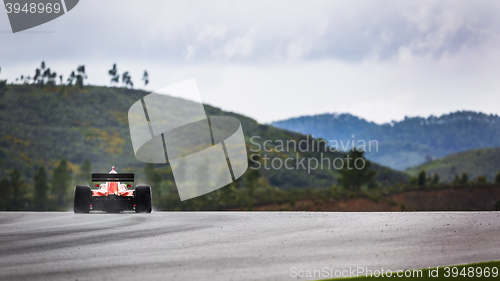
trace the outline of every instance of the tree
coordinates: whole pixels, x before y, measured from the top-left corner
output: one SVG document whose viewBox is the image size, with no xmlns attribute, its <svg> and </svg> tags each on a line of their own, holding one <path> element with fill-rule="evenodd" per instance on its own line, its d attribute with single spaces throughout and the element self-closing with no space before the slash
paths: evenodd
<svg viewBox="0 0 500 281">
<path fill-rule="evenodd" d="M 461 179 L 461 183 L 464 184 L 468 182 L 469 181 L 469 177 L 467 173 L 463 172 L 462 175 Z"/>
<path fill-rule="evenodd" d="M 47 85 L 54 86 L 55 86 L 56 82 L 57 74 L 56 72 L 50 72 L 50 69 L 48 69 L 47 78 L 48 78 Z"/>
<path fill-rule="evenodd" d="M 45 84 L 50 86 L 54 86 L 55 84 L 55 80 L 57 76 L 57 73 L 55 72 L 51 72 L 50 68 L 48 68 L 42 73 L 41 84 L 39 85 L 43 86 Z M 48 81 L 45 81 L 46 80 Z"/>
<path fill-rule="evenodd" d="M 73 71 L 72 71 L 67 80 L 68 86 L 72 86 L 73 84 L 73 82 L 76 78 L 75 72 Z"/>
<path fill-rule="evenodd" d="M 83 80 L 86 79 L 87 79 L 87 75 L 85 73 L 85 66 L 83 65 L 81 65 L 77 67 L 76 84 L 77 85 L 81 88 L 85 87 L 84 86 L 84 84 Z"/>
<path fill-rule="evenodd" d="M 451 182 L 456 185 L 461 184 L 462 180 L 458 174 L 456 174 L 453 181 Z"/>
<path fill-rule="evenodd" d="M 149 82 L 149 78 L 148 73 L 145 69 L 142 79 L 144 81 L 145 85 L 146 87 Z"/>
<path fill-rule="evenodd" d="M 21 175 L 19 171 L 15 169 L 10 173 L 11 180 L 10 181 L 10 185 L 12 193 L 12 206 L 14 210 L 22 210 L 24 207 L 26 191 L 24 182 L 21 181 Z"/>
<path fill-rule="evenodd" d="M 421 186 L 419 187 L 425 186 L 426 182 L 426 174 L 425 170 L 421 170 L 418 175 L 418 179 L 417 180 L 418 186 Z"/>
<path fill-rule="evenodd" d="M 111 83 L 119 83 L 119 79 L 120 77 L 117 71 L 117 68 L 116 63 L 112 66 L 114 67 L 110 70 L 108 72 L 111 77 Z"/>
<path fill-rule="evenodd" d="M 26 85 L 30 83 L 31 77 L 29 76 L 20 75 L 20 77 L 15 79 L 16 83 L 18 80 L 20 85 L 21 83 Z"/>
<path fill-rule="evenodd" d="M 432 184 L 438 184 L 440 179 L 438 174 L 436 173 L 434 173 L 432 180 Z"/>
<path fill-rule="evenodd" d="M 52 182 L 52 192 L 56 197 L 60 208 L 65 205 L 64 199 L 71 180 L 71 171 L 68 167 L 67 161 L 64 157 L 55 169 L 53 175 Z"/>
<path fill-rule="evenodd" d="M 36 68 L 38 69 L 35 69 L 35 74 L 33 78 L 33 83 L 36 83 L 41 74 L 40 69 Z"/>
<path fill-rule="evenodd" d="M 72 86 L 74 81 L 75 81 L 75 85 L 80 86 L 78 87 L 83 88 L 84 86 L 84 80 L 87 79 L 87 76 L 85 72 L 85 66 L 83 65 L 81 65 L 77 67 L 77 71 L 72 71 L 67 80 L 68 85 L 71 86 Z M 62 80 L 62 77 L 59 78 Z"/>
<path fill-rule="evenodd" d="M 81 165 L 80 168 L 80 172 L 78 176 L 78 179 L 81 184 L 87 184 L 89 181 L 91 174 L 91 163 L 86 157 L 84 161 Z"/>
<path fill-rule="evenodd" d="M 131 76 L 130 76 L 128 71 L 127 71 L 122 74 L 122 83 L 126 84 L 124 85 L 126 86 L 130 85 L 132 89 L 133 87 L 133 83 L 131 79 Z"/>
<path fill-rule="evenodd" d="M 496 184 L 500 184 L 500 171 L 496 174 L 495 178 L 495 182 Z"/>
<path fill-rule="evenodd" d="M 2 97 L 5 93 L 7 89 L 7 81 L 5 80 L 0 80 L 0 98 L 2 98 Z"/>
<path fill-rule="evenodd" d="M 35 198 L 36 206 L 37 210 L 43 211 L 47 210 L 48 206 L 48 197 L 49 185 L 48 187 L 46 172 L 44 166 L 40 166 L 34 177 Z"/>
<path fill-rule="evenodd" d="M 154 164 L 148 163 L 144 165 L 144 173 L 146 176 L 147 183 L 151 186 L 152 193 L 153 197 L 154 205 L 157 205 L 160 199 L 161 194 L 160 183 L 162 179 L 160 175 L 154 168 Z"/>
<path fill-rule="evenodd" d="M 372 163 L 364 158 L 364 151 L 360 151 L 355 148 L 352 152 L 346 155 L 346 159 L 344 167 L 339 171 L 341 177 L 340 177 L 339 181 L 345 188 L 350 189 L 354 191 L 359 191 L 362 185 L 366 184 L 373 180 L 376 174 L 376 171 L 369 169 Z M 360 162 L 365 164 L 361 166 Z"/>
<path fill-rule="evenodd" d="M 44 77 L 45 79 L 44 74 L 46 73 L 45 68 L 46 66 L 44 61 L 42 61 L 41 64 L 41 66 L 39 74 L 39 85 L 42 86 L 44 85 Z"/>
<path fill-rule="evenodd" d="M 146 176 L 147 181 L 152 185 L 154 186 L 159 184 L 161 180 L 161 176 L 156 172 L 154 168 L 154 164 L 148 163 L 144 165 L 144 173 Z"/>
<path fill-rule="evenodd" d="M 7 89 L 7 80 L 0 80 L 0 98 L 2 98 L 2 97 L 5 93 Z M 1 67 L 0 69 L 0 74 L 1 72 Z"/>
<path fill-rule="evenodd" d="M 0 210 L 10 210 L 12 192 L 9 180 L 8 179 L 4 177 L 0 182 L 0 195 L 1 193 L 0 200 Z"/>
<path fill-rule="evenodd" d="M 57 76 L 56 72 L 51 72 L 50 68 L 46 68 L 46 65 L 44 61 L 41 62 L 41 67 L 36 69 L 35 71 L 35 75 L 33 79 L 33 83 L 38 85 L 42 87 L 46 84 L 50 85 L 54 85 L 56 81 L 54 81 Z"/>
<path fill-rule="evenodd" d="M 261 158 L 260 154 L 254 154 L 256 155 L 248 156 L 247 160 L 249 169 L 247 171 L 241 179 L 243 180 L 245 187 L 248 187 L 248 191 L 249 199 L 248 206 L 247 206 L 249 209 L 253 207 L 253 198 L 254 192 L 257 187 L 257 184 L 258 180 L 261 176 L 261 170 L 257 167 L 260 166 L 256 163 L 261 162 Z M 240 182 L 236 181 L 235 185 Z"/>
<path fill-rule="evenodd" d="M 251 198 L 252 201 L 254 192 L 257 187 L 257 182 L 260 176 L 261 176 L 260 171 L 259 169 L 249 169 L 245 174 L 245 179 L 244 177 L 245 182 L 249 189 L 249 195 Z"/>
</svg>

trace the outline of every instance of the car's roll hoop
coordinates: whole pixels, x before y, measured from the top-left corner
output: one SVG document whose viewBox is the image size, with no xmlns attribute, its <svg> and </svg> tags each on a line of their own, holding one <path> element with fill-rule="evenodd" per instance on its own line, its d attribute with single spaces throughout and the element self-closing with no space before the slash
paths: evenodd
<svg viewBox="0 0 500 281">
<path fill-rule="evenodd" d="M 135 177 L 134 173 L 118 173 L 114 174 L 102 173 L 92 173 L 92 182 L 134 182 Z"/>
</svg>

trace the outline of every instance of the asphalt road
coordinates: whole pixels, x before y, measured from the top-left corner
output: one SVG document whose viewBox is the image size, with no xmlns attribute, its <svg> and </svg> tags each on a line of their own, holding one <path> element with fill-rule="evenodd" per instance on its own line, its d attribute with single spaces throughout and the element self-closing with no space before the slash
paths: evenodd
<svg viewBox="0 0 500 281">
<path fill-rule="evenodd" d="M 155 212 L 148 214 L 109 214 L 37 213 L 0 213 L 0 280 L 233 280 L 298 280 L 289 276 L 300 270 L 321 270 L 326 267 L 338 270 L 360 267 L 367 267 L 372 270 L 393 270 L 459 264 L 500 259 L 500 212 L 368 213 L 278 212 Z"/>
</svg>

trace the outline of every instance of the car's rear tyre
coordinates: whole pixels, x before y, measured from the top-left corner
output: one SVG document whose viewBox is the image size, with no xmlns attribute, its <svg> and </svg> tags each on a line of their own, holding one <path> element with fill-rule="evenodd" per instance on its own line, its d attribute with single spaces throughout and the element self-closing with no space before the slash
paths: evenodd
<svg viewBox="0 0 500 281">
<path fill-rule="evenodd" d="M 91 202 L 92 194 L 91 190 L 89 186 L 77 186 L 75 187 L 74 198 L 74 212 L 77 213 L 89 213 L 90 211 L 90 206 Z"/>
<path fill-rule="evenodd" d="M 135 191 L 135 212 L 138 213 L 151 213 L 152 209 L 152 202 L 151 187 L 146 185 L 142 185 L 140 186 L 136 186 Z"/>
</svg>

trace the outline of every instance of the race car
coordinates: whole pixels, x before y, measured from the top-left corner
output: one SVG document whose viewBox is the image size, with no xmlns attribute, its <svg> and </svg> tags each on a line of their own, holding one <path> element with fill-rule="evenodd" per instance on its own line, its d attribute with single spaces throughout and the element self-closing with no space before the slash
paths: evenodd
<svg viewBox="0 0 500 281">
<path fill-rule="evenodd" d="M 150 213 L 152 210 L 152 204 L 151 187 L 147 185 L 138 185 L 133 189 L 129 189 L 134 183 L 134 173 L 117 173 L 114 166 L 108 174 L 104 173 L 92 173 L 92 183 L 101 182 L 100 184 L 95 184 L 96 189 L 91 189 L 90 186 L 79 185 L 75 187 L 74 196 L 74 213 L 88 213 L 92 210 L 98 210 L 108 212 L 119 212 L 129 210 L 135 210 L 136 213 Z"/>
</svg>

